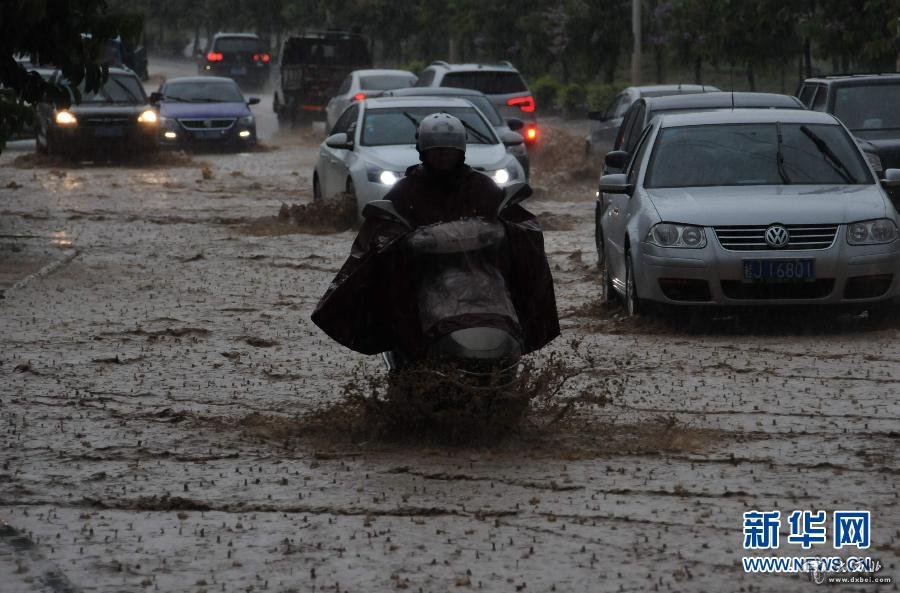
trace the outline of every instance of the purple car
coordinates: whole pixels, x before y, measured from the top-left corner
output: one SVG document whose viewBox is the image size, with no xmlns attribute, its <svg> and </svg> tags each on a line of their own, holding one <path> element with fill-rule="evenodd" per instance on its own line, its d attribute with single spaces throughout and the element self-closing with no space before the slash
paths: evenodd
<svg viewBox="0 0 900 593">
<path fill-rule="evenodd" d="M 248 106 L 260 103 L 258 98 L 245 99 L 238 86 L 232 79 L 221 77 L 182 77 L 168 80 L 161 85 L 158 92 L 151 94 L 151 101 L 158 105 L 159 115 L 159 142 L 161 146 L 171 146 L 183 148 L 227 148 L 239 150 L 244 147 L 256 144 L 257 139 L 255 119 Z"/>
</svg>

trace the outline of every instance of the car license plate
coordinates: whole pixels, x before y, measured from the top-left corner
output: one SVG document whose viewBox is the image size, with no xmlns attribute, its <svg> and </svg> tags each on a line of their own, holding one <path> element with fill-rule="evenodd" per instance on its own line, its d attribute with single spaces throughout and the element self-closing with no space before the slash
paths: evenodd
<svg viewBox="0 0 900 593">
<path fill-rule="evenodd" d="M 815 280 L 814 259 L 771 259 L 769 260 L 743 260 L 743 274 L 745 282 L 806 282 Z"/>
<path fill-rule="evenodd" d="M 236 68 L 231 68 L 231 75 L 236 76 L 242 76 L 247 74 L 247 69 L 244 67 L 234 67 Z"/>
<path fill-rule="evenodd" d="M 95 137 L 102 138 L 116 138 L 124 136 L 124 131 L 122 127 L 116 126 L 106 126 L 104 127 L 99 127 L 95 128 L 94 133 Z"/>
<path fill-rule="evenodd" d="M 216 140 L 222 137 L 223 132 L 218 130 L 202 130 L 193 132 L 194 137 L 199 140 Z"/>
</svg>

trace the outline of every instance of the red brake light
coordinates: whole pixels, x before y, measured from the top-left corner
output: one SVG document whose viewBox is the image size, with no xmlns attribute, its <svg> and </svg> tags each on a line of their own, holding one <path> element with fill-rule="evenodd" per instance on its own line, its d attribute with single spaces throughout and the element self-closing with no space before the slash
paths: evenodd
<svg viewBox="0 0 900 593">
<path fill-rule="evenodd" d="M 256 53 L 252 54 L 252 61 L 254 62 L 258 62 L 260 59 L 260 54 Z"/>
<path fill-rule="evenodd" d="M 222 53 L 218 52 L 209 52 L 206 57 L 208 61 L 213 62 L 222 61 L 224 57 Z"/>
<path fill-rule="evenodd" d="M 531 113 L 535 112 L 535 103 L 532 96 L 527 96 L 523 97 L 515 97 L 508 100 L 506 105 L 518 107 L 522 112 Z"/>
<path fill-rule="evenodd" d="M 267 53 L 263 53 L 262 55 L 262 59 L 263 63 L 268 63 L 270 60 L 270 55 Z"/>
<path fill-rule="evenodd" d="M 538 132 L 537 127 L 531 124 L 526 130 L 525 135 L 526 143 L 533 144 L 537 140 Z"/>
<path fill-rule="evenodd" d="M 365 99 L 366 97 L 365 93 L 359 92 L 353 96 L 353 100 L 356 101 L 360 101 Z"/>
</svg>

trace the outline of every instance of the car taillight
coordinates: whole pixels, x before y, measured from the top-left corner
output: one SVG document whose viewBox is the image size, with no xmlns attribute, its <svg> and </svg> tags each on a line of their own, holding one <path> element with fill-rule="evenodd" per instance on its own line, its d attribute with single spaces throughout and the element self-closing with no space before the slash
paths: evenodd
<svg viewBox="0 0 900 593">
<path fill-rule="evenodd" d="M 365 93 L 359 92 L 353 96 L 353 100 L 356 101 L 360 101 L 365 99 L 366 97 Z"/>
<path fill-rule="evenodd" d="M 538 135 L 538 130 L 535 125 L 531 124 L 526 128 L 525 133 L 525 137 L 526 143 L 530 144 L 534 144 L 536 142 Z"/>
<path fill-rule="evenodd" d="M 253 53 L 252 56 L 252 61 L 257 62 L 261 61 L 264 63 L 268 63 L 270 60 L 270 55 L 267 53 Z"/>
<path fill-rule="evenodd" d="M 261 58 L 263 62 L 264 63 L 268 63 L 270 60 L 270 55 L 267 53 L 263 53 Z"/>
<path fill-rule="evenodd" d="M 260 54 L 256 53 L 252 54 L 252 60 L 253 62 L 257 62 L 260 61 Z"/>
<path fill-rule="evenodd" d="M 532 96 L 527 96 L 523 97 L 516 97 L 508 99 L 507 105 L 519 108 L 522 112 L 531 113 L 535 112 L 535 103 Z"/>
<path fill-rule="evenodd" d="M 222 53 L 218 52 L 209 52 L 206 57 L 208 61 L 213 62 L 222 61 L 224 57 Z"/>
</svg>

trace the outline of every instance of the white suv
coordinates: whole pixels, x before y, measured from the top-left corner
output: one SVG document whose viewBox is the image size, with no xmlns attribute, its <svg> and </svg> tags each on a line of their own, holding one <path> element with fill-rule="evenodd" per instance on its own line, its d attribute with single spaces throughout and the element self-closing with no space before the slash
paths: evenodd
<svg viewBox="0 0 900 593">
<path fill-rule="evenodd" d="M 508 62 L 502 62 L 498 64 L 452 64 L 437 60 L 423 70 L 415 86 L 420 87 L 454 87 L 478 90 L 490 98 L 504 119 L 515 118 L 523 120 L 525 125 L 522 131 L 527 146 L 535 145 L 538 135 L 536 116 L 536 105 L 532 94 L 517 69 Z"/>
</svg>

